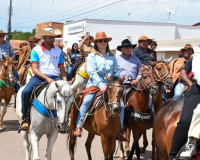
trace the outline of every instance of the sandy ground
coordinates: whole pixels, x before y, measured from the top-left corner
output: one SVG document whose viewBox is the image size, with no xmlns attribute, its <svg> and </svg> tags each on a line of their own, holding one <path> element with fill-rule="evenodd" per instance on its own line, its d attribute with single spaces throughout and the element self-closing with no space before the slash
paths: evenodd
<svg viewBox="0 0 200 160">
<path fill-rule="evenodd" d="M 23 142 L 21 134 L 18 134 L 18 129 L 19 125 L 15 111 L 13 105 L 14 107 L 14 100 L 12 99 L 7 112 L 4 119 L 4 123 L 7 127 L 4 129 L 0 131 L 0 160 L 21 160 L 25 159 L 25 154 L 23 146 Z M 52 160 L 66 160 L 70 159 L 68 148 L 66 141 L 67 139 L 67 134 L 59 134 L 54 146 L 52 154 Z M 87 130 L 86 132 L 84 129 L 82 138 L 78 138 L 77 143 L 75 157 L 75 159 L 80 160 L 87 160 L 87 156 L 85 148 L 85 143 L 87 136 Z M 96 136 L 93 141 L 91 149 L 92 158 L 95 160 L 100 160 L 104 159 L 100 138 L 99 136 Z M 148 135 L 149 145 L 145 154 L 141 154 L 141 160 L 145 160 L 150 159 L 151 155 L 151 130 L 148 130 Z M 47 142 L 46 136 L 43 136 L 39 144 L 40 152 L 40 156 L 41 160 L 43 160 L 45 155 L 46 148 Z M 115 160 L 119 159 L 119 150 L 114 157 Z M 142 138 L 140 141 L 140 147 L 142 143 Z M 132 139 L 131 142 L 132 144 Z"/>
</svg>

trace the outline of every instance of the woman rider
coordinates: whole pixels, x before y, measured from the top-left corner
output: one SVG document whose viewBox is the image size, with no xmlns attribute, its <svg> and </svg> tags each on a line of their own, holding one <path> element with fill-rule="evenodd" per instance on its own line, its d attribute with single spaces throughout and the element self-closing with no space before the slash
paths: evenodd
<svg viewBox="0 0 200 160">
<path fill-rule="evenodd" d="M 94 47 L 95 51 L 88 56 L 87 63 L 87 71 L 90 77 L 90 78 L 87 84 L 86 88 L 93 86 L 100 89 L 104 93 L 107 89 L 108 82 L 105 76 L 106 75 L 109 77 L 115 76 L 119 76 L 119 73 L 117 61 L 115 57 L 110 51 L 109 47 L 108 42 L 112 40 L 112 38 L 105 36 L 107 35 L 103 32 L 96 32 L 96 37 L 94 41 Z M 75 136 L 81 136 L 81 125 L 84 118 L 97 92 L 93 93 L 91 93 L 86 96 L 85 97 L 81 106 L 80 109 L 77 120 L 77 127 L 74 133 Z"/>
</svg>

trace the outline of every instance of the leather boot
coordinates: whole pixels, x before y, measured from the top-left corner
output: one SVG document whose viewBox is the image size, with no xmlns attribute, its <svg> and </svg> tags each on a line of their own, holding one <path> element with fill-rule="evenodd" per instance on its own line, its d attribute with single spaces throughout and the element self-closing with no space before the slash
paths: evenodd
<svg viewBox="0 0 200 160">
<path fill-rule="evenodd" d="M 27 120 L 23 120 L 25 121 L 22 121 L 20 129 L 23 130 L 28 130 L 29 128 L 29 122 Z"/>
</svg>

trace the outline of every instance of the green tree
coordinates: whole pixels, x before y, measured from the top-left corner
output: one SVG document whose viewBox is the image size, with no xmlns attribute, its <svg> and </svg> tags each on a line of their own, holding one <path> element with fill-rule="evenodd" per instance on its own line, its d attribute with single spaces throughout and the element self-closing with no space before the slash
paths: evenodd
<svg viewBox="0 0 200 160">
<path fill-rule="evenodd" d="M 33 29 L 32 32 L 25 32 L 13 30 L 15 31 L 11 32 L 12 40 L 29 40 L 27 39 L 31 36 L 34 36 L 35 34 L 35 30 L 37 29 Z"/>
</svg>

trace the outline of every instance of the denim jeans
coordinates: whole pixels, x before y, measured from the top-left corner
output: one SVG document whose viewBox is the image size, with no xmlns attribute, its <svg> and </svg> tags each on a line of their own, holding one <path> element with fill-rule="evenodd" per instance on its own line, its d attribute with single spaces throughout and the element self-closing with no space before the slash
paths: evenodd
<svg viewBox="0 0 200 160">
<path fill-rule="evenodd" d="M 67 80 L 70 81 L 71 79 L 72 66 L 70 64 L 68 67 L 67 78 Z"/>
<path fill-rule="evenodd" d="M 20 85 L 17 83 L 16 82 L 15 89 L 17 93 L 20 88 Z M 18 78 L 16 79 L 19 80 L 18 72 L 15 70 L 14 71 L 14 77 Z"/>
<path fill-rule="evenodd" d="M 24 120 L 26 116 L 27 112 L 31 105 L 30 102 L 30 98 L 33 88 L 38 84 L 42 82 L 43 82 L 47 81 L 36 76 L 33 76 L 30 80 L 28 84 L 26 86 L 22 92 L 22 114 L 23 112 L 22 120 Z M 61 77 L 54 76 L 48 76 L 52 79 L 56 81 L 61 79 L 59 78 Z"/>
<path fill-rule="evenodd" d="M 181 99 L 184 91 L 184 88 L 186 84 L 183 82 L 179 82 L 178 84 L 178 81 L 176 81 L 174 91 L 174 97 L 172 98 L 177 99 Z"/>
<path fill-rule="evenodd" d="M 85 116 L 85 115 L 87 112 L 95 96 L 97 92 L 96 93 L 92 93 L 87 95 L 88 96 L 85 96 L 82 104 L 80 108 L 77 120 L 77 127 L 80 127 Z"/>
</svg>

